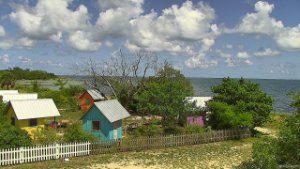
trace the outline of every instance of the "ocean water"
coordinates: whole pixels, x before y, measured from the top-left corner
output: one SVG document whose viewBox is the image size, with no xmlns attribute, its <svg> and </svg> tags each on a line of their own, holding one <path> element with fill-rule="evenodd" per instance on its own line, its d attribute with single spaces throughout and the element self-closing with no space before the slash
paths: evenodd
<svg viewBox="0 0 300 169">
<path fill-rule="evenodd" d="M 264 91 L 273 98 L 273 103 L 274 111 L 284 113 L 291 113 L 295 110 L 290 105 L 292 101 L 291 95 L 287 95 L 290 93 L 294 91 L 300 91 L 300 80 L 286 80 L 254 79 L 248 79 L 254 83 L 258 83 L 262 89 Z M 211 88 L 212 86 L 220 84 L 222 81 L 222 79 L 208 78 L 189 78 L 194 88 L 194 94 L 197 96 L 212 96 Z"/>
<path fill-rule="evenodd" d="M 290 105 L 292 101 L 292 97 L 287 94 L 294 91 L 300 91 L 300 80 L 276 80 L 248 79 L 255 83 L 258 83 L 262 89 L 264 91 L 272 97 L 274 102 L 273 107 L 274 107 L 274 111 L 284 113 L 291 113 L 295 110 Z M 212 96 L 211 87 L 220 84 L 222 81 L 222 79 L 214 78 L 189 78 L 193 86 L 194 90 L 194 96 Z M 80 85 L 86 87 L 84 81 L 87 80 L 87 77 L 81 76 L 74 77 L 68 76 L 64 76 L 69 79 L 68 82 L 69 85 Z M 54 90 L 58 90 L 58 87 L 54 85 L 55 81 L 51 80 L 42 80 L 37 82 L 43 87 L 49 88 Z M 24 85 L 30 85 L 32 81 L 26 80 L 17 81 L 17 84 Z"/>
</svg>

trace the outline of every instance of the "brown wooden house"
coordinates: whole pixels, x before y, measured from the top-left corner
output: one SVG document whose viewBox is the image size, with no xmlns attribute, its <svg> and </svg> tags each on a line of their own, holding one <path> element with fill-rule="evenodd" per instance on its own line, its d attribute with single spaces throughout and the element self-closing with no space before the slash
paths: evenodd
<svg viewBox="0 0 300 169">
<path fill-rule="evenodd" d="M 79 103 L 82 111 L 83 110 L 87 110 L 95 103 L 93 102 L 101 101 L 105 100 L 105 96 L 98 90 L 94 89 L 89 89 L 91 90 L 86 90 L 79 98 Z"/>
</svg>

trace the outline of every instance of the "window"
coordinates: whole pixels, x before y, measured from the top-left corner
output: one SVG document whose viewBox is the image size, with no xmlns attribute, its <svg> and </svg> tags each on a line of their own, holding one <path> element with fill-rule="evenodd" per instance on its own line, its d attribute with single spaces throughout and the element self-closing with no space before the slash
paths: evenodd
<svg viewBox="0 0 300 169">
<path fill-rule="evenodd" d="M 37 126 L 37 119 L 30 119 L 29 121 L 29 125 L 30 127 L 34 127 Z"/>
<path fill-rule="evenodd" d="M 90 100 L 86 98 L 85 101 L 86 104 L 90 104 Z"/>
<path fill-rule="evenodd" d="M 13 117 L 11 117 L 11 125 L 15 125 L 15 118 Z"/>
<path fill-rule="evenodd" d="M 100 130 L 100 122 L 98 121 L 92 121 L 92 129 L 98 131 Z"/>
<path fill-rule="evenodd" d="M 115 130 L 116 129 L 119 127 L 119 121 L 115 121 L 113 124 Z"/>
</svg>

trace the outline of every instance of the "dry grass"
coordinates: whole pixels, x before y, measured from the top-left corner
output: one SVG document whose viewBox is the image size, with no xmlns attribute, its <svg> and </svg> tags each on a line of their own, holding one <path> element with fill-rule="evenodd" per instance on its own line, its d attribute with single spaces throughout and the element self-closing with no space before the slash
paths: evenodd
<svg viewBox="0 0 300 169">
<path fill-rule="evenodd" d="M 36 168 L 34 169 L 43 168 L 85 168 L 94 169 L 98 168 L 102 169 L 140 169 L 144 168 L 153 169 L 160 169 L 162 168 L 167 169 L 178 168 L 187 169 L 192 168 L 207 169 L 211 168 L 215 169 L 230 168 L 239 164 L 244 160 L 251 158 L 252 145 L 253 139 L 243 139 L 245 140 L 229 141 L 192 146 L 178 147 L 179 148 L 162 149 L 139 152 L 131 152 L 111 154 L 106 154 L 72 158 L 68 161 L 61 160 L 57 160 L 12 166 L 5 168 L 22 168 L 27 169 Z"/>
</svg>

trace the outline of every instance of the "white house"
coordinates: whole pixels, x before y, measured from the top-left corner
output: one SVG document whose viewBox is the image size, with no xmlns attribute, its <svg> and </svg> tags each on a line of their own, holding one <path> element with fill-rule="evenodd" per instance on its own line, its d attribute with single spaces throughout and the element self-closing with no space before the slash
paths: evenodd
<svg viewBox="0 0 300 169">
<path fill-rule="evenodd" d="M 2 99 L 3 103 L 6 103 L 13 100 L 29 100 L 38 99 L 38 94 L 36 93 L 18 93 L 20 94 L 16 93 L 18 94 L 4 94 L 2 95 Z"/>
<path fill-rule="evenodd" d="M 3 96 L 5 94 L 18 94 L 18 90 L 0 90 L 0 96 Z"/>
<path fill-rule="evenodd" d="M 212 99 L 212 97 L 187 97 L 186 100 L 190 103 L 191 103 L 195 102 L 196 106 L 200 108 L 202 108 L 206 107 L 206 102 Z"/>
</svg>

